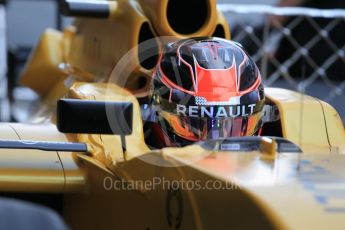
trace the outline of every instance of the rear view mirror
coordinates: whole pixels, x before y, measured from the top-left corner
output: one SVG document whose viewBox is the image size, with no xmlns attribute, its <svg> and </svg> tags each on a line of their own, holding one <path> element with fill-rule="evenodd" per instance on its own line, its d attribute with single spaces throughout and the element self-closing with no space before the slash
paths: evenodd
<svg viewBox="0 0 345 230">
<path fill-rule="evenodd" d="M 89 100 L 62 99 L 58 101 L 57 112 L 57 126 L 59 131 L 65 133 L 97 134 L 110 134 L 124 136 L 132 134 L 133 104 L 129 102 L 87 101 Z"/>
<path fill-rule="evenodd" d="M 106 0 L 62 0 L 60 1 L 60 5 L 59 7 L 62 14 L 66 16 L 82 17 L 101 18 L 108 18 L 110 14 L 110 6 L 118 3 L 114 2 L 109 2 Z"/>
</svg>

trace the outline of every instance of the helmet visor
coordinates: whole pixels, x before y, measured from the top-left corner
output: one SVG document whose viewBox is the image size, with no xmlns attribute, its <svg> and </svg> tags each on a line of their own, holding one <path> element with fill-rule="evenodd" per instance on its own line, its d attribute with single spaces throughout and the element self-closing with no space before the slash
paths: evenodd
<svg viewBox="0 0 345 230">
<path fill-rule="evenodd" d="M 249 116 L 234 118 L 216 118 L 196 117 L 182 116 L 167 112 L 162 111 L 160 114 L 163 119 L 168 122 L 169 125 L 175 134 L 181 137 L 191 141 L 200 141 L 212 139 L 221 139 L 230 137 L 249 136 L 254 135 L 258 130 L 261 126 L 262 114 L 261 112 L 255 113 Z"/>
</svg>

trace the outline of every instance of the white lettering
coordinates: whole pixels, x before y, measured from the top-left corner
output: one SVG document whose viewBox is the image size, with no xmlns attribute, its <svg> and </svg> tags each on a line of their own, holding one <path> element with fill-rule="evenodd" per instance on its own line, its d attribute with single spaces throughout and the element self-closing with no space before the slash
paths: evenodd
<svg viewBox="0 0 345 230">
<path fill-rule="evenodd" d="M 182 115 L 186 116 L 186 106 L 182 105 L 177 105 L 177 115 Z"/>
<path fill-rule="evenodd" d="M 227 117 L 227 115 L 226 111 L 224 107 L 220 107 L 219 106 L 218 111 L 216 115 L 216 117 Z"/>
<path fill-rule="evenodd" d="M 217 118 L 222 117 L 227 117 L 236 118 L 240 116 L 248 116 L 253 115 L 256 104 L 249 104 L 251 105 L 247 105 L 229 106 L 230 107 L 224 106 L 191 106 L 187 107 L 183 105 L 177 105 L 176 111 L 178 115 L 194 117 L 208 117 L 212 118 L 217 117 Z"/>
<path fill-rule="evenodd" d="M 205 107 L 201 107 L 201 117 L 205 117 L 205 113 L 208 117 L 212 118 L 210 117 L 213 117 L 214 109 L 213 107 L 210 107 L 210 111 L 208 111 Z"/>
<path fill-rule="evenodd" d="M 230 112 L 230 117 L 234 118 L 238 118 L 236 117 L 240 116 L 240 106 L 237 106 L 236 109 L 236 113 L 235 115 L 233 109 L 234 111 L 235 107 L 230 107 L 230 110 L 229 108 Z"/>
<path fill-rule="evenodd" d="M 198 106 L 189 106 L 189 116 L 192 117 L 198 117 Z"/>
<path fill-rule="evenodd" d="M 255 104 L 252 104 L 248 106 L 251 110 L 250 114 L 251 116 L 254 112 L 254 110 Z"/>
<path fill-rule="evenodd" d="M 243 105 L 242 108 L 242 116 L 247 116 L 250 115 L 246 113 L 246 106 Z"/>
</svg>

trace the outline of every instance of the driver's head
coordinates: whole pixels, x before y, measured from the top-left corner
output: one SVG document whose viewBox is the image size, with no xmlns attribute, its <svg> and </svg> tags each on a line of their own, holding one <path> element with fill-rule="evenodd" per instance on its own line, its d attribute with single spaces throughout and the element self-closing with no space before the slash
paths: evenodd
<svg viewBox="0 0 345 230">
<path fill-rule="evenodd" d="M 194 38 L 168 44 L 161 56 L 153 77 L 152 90 L 152 105 L 158 116 L 157 124 L 160 129 L 155 129 L 161 140 L 168 146 L 183 146 L 198 141 L 210 139 L 220 139 L 232 137 L 255 135 L 262 125 L 262 112 L 264 104 L 264 92 L 259 71 L 256 65 L 239 44 L 218 38 Z"/>
</svg>

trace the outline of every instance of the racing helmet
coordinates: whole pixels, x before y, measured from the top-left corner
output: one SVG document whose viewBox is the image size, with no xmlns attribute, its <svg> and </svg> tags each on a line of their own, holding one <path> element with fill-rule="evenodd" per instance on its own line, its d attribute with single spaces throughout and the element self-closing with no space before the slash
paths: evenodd
<svg viewBox="0 0 345 230">
<path fill-rule="evenodd" d="M 263 110 L 265 97 L 259 70 L 254 62 L 238 43 L 218 38 L 209 38 L 205 37 L 181 40 L 167 44 L 160 57 L 152 79 L 151 99 L 152 107 L 157 115 L 157 121 L 153 128 L 154 132 L 158 133 L 159 139 L 167 146 L 184 146 L 196 142 L 211 139 L 222 139 L 233 137 L 256 135 L 262 124 Z"/>
</svg>

